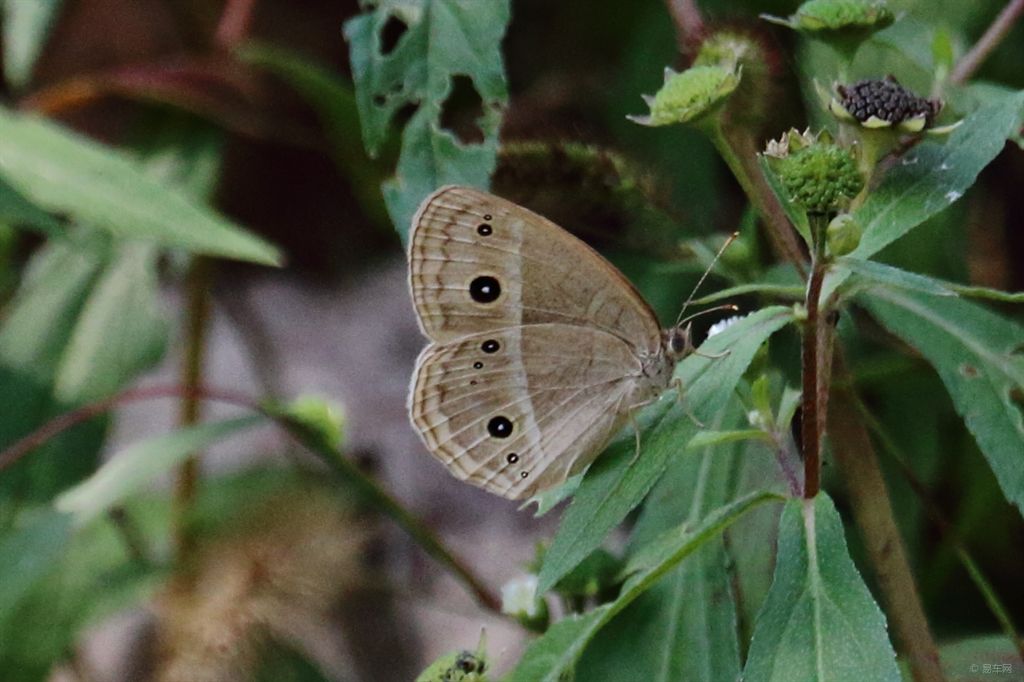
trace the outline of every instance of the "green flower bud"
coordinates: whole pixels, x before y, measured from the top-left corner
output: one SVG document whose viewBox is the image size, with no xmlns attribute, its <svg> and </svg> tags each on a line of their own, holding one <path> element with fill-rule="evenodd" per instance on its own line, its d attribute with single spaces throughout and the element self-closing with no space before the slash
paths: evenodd
<svg viewBox="0 0 1024 682">
<path fill-rule="evenodd" d="M 938 100 L 931 100 L 919 97 L 905 88 L 892 75 L 882 79 L 871 79 L 859 81 L 851 85 L 836 85 L 837 96 L 829 103 L 829 110 L 840 120 L 872 129 L 895 127 L 904 132 L 917 133 L 929 127 L 943 104 Z"/>
<path fill-rule="evenodd" d="M 486 682 L 488 677 L 485 675 L 486 661 L 477 654 L 468 651 L 447 653 L 436 660 L 416 678 L 416 682 Z"/>
<path fill-rule="evenodd" d="M 865 183 L 854 156 L 847 148 L 835 144 L 826 132 L 816 136 L 791 130 L 779 140 L 770 142 L 765 152 L 766 156 L 773 157 L 769 164 L 783 185 L 790 200 L 800 206 L 808 213 L 826 214 L 840 210 L 860 191 Z"/>
<path fill-rule="evenodd" d="M 695 123 L 717 112 L 722 104 L 736 88 L 740 81 L 739 69 L 719 65 L 715 66 L 695 66 L 678 74 L 666 68 L 664 86 L 653 96 L 643 96 L 651 110 L 649 116 L 628 116 L 630 120 L 643 125 L 658 126 L 679 123 Z"/>
<path fill-rule="evenodd" d="M 852 214 L 843 213 L 838 215 L 831 220 L 827 227 L 826 234 L 826 241 L 830 255 L 834 257 L 846 255 L 854 251 L 859 244 L 864 229 Z"/>
<path fill-rule="evenodd" d="M 339 448 L 343 445 L 344 435 L 344 410 L 338 405 L 321 397 L 308 395 L 298 397 L 286 404 L 276 408 L 284 416 L 299 424 L 312 435 L 314 435 L 327 445 L 334 448 Z"/>
<path fill-rule="evenodd" d="M 895 17 L 882 0 L 867 2 L 860 0 L 809 0 L 800 6 L 795 14 L 787 18 L 761 15 L 766 20 L 827 39 L 832 37 L 828 34 L 844 34 L 857 37 L 862 40 L 872 33 L 887 27 L 893 23 Z"/>
</svg>

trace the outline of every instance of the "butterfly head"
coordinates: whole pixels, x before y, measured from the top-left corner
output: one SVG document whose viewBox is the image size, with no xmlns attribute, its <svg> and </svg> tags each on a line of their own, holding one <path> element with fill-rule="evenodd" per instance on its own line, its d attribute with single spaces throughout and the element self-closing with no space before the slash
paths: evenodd
<svg viewBox="0 0 1024 682">
<path fill-rule="evenodd" d="M 691 325 L 688 323 L 684 325 L 678 325 L 663 331 L 663 345 L 666 355 L 675 362 L 679 361 L 692 353 L 695 349 L 692 342 Z"/>
</svg>

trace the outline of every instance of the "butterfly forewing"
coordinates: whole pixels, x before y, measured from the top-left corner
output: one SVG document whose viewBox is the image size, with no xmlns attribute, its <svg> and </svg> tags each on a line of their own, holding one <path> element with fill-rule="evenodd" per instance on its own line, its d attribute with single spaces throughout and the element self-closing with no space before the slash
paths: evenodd
<svg viewBox="0 0 1024 682">
<path fill-rule="evenodd" d="M 434 341 L 443 342 L 490 329 L 551 322 L 601 329 L 615 335 L 647 354 L 656 352 L 660 343 L 660 329 L 654 313 L 627 279 L 593 249 L 543 217 L 496 196 L 465 187 L 444 187 L 425 201 L 414 219 L 410 248 L 410 279 L 414 302 L 425 333 Z"/>
</svg>

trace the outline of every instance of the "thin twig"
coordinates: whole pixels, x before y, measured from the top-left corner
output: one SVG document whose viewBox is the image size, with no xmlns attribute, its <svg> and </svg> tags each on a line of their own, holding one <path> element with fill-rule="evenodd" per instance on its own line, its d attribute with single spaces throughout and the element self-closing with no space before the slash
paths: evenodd
<svg viewBox="0 0 1024 682">
<path fill-rule="evenodd" d="M 178 385 L 159 385 L 149 387 L 132 389 L 64 413 L 54 418 L 0 452 L 0 472 L 9 467 L 34 450 L 66 430 L 107 412 L 119 405 L 139 401 L 164 398 L 174 398 L 179 399 L 191 392 L 195 397 L 207 401 L 223 402 L 255 410 L 259 409 L 259 404 L 243 395 L 197 387 L 193 390 L 189 391 Z"/>
<path fill-rule="evenodd" d="M 971 554 L 967 546 L 935 501 L 927 486 L 910 467 L 902 450 L 879 421 L 870 412 L 859 397 L 854 395 L 858 411 L 870 429 L 879 440 L 883 451 L 894 461 L 921 503 L 926 512 L 942 533 L 943 539 L 951 543 L 964 568 L 985 600 L 991 612 L 1016 648 L 1020 657 L 1024 661 L 1024 640 L 1017 629 L 1012 617 L 986 576 Z"/>
<path fill-rule="evenodd" d="M 106 412 L 119 405 L 151 399 L 172 398 L 180 399 L 187 394 L 198 400 L 229 403 L 264 415 L 286 430 L 319 456 L 338 475 L 348 481 L 379 511 L 390 518 L 413 537 L 422 549 L 452 571 L 483 607 L 501 617 L 500 601 L 471 569 L 455 555 L 431 529 L 407 510 L 392 496 L 335 448 L 319 442 L 298 424 L 279 413 L 268 409 L 258 401 L 244 395 L 204 388 L 187 389 L 179 385 L 161 385 L 129 390 L 60 415 L 0 453 L 0 471 L 12 465 L 31 452 L 69 428 Z"/>
<path fill-rule="evenodd" d="M 885 611 L 899 650 L 908 661 L 914 682 L 931 682 L 944 680 L 939 660 L 938 651 L 922 606 L 919 594 L 894 517 L 889 495 L 868 430 L 858 417 L 855 396 L 851 388 L 843 360 L 841 348 L 837 347 L 833 361 L 837 381 L 833 386 L 829 416 L 832 451 L 849 493 L 853 515 L 859 529 L 869 561 L 876 577 Z"/>
<path fill-rule="evenodd" d="M 676 30 L 677 45 L 680 53 L 687 54 L 693 51 L 699 44 L 704 35 L 705 25 L 702 15 L 694 0 L 666 0 L 666 4 Z"/>
<path fill-rule="evenodd" d="M 182 383 L 186 390 L 181 403 L 179 425 L 185 427 L 194 425 L 200 421 L 201 402 L 194 391 L 201 385 L 207 335 L 210 319 L 210 290 L 213 262 L 204 256 L 194 255 L 185 278 L 186 295 L 185 318 L 185 355 L 182 367 Z M 172 504 L 173 541 L 178 561 L 185 559 L 191 549 L 192 543 L 187 527 L 187 516 L 196 494 L 199 475 L 198 453 L 193 453 L 180 465 L 176 479 Z"/>
<path fill-rule="evenodd" d="M 813 232 L 814 254 L 805 302 L 806 316 L 802 339 L 802 406 L 801 441 L 804 464 L 804 484 L 803 497 L 814 498 L 820 489 L 821 449 L 826 413 L 828 382 L 825 369 L 824 349 L 832 345 L 825 340 L 830 328 L 824 322 L 820 304 L 821 291 L 827 267 L 824 257 L 824 216 L 810 215 L 810 219 Z"/>
<path fill-rule="evenodd" d="M 226 50 L 230 50 L 238 46 L 247 38 L 252 22 L 255 0 L 227 0 L 218 23 L 214 39 L 215 43 Z"/>
<path fill-rule="evenodd" d="M 979 40 L 975 44 L 956 64 L 950 76 L 950 82 L 960 85 L 970 79 L 989 55 L 1006 37 L 1016 22 L 1024 13 L 1024 0 L 1010 0 Z"/>
</svg>

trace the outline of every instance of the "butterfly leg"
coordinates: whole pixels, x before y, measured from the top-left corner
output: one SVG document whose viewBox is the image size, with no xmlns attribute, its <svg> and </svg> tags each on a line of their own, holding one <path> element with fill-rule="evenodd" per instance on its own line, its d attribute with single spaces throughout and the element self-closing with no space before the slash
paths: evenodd
<svg viewBox="0 0 1024 682">
<path fill-rule="evenodd" d="M 682 380 L 680 377 L 674 377 L 671 382 L 670 386 L 676 390 L 676 398 L 687 417 L 700 429 L 704 429 L 705 426 L 689 409 L 685 399 Z M 725 354 L 729 353 L 726 350 Z"/>
</svg>

